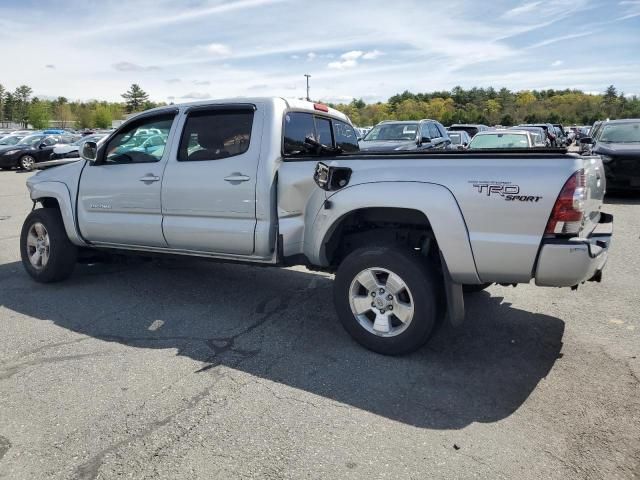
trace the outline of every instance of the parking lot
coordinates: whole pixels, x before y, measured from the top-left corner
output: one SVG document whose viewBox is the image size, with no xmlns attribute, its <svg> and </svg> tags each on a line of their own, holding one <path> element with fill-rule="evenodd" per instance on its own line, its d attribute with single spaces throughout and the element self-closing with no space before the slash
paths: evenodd
<svg viewBox="0 0 640 480">
<path fill-rule="evenodd" d="M 142 261 L 80 266 L 69 281 L 48 286 L 29 280 L 19 261 L 18 239 L 21 224 L 31 207 L 24 183 L 29 174 L 0 171 L 0 478 L 331 478 L 640 478 L 640 197 L 608 198 L 605 210 L 615 215 L 614 244 L 602 284 L 588 283 L 576 290 L 492 286 L 485 292 L 467 296 L 467 323 L 459 330 L 444 326 L 426 347 L 409 357 L 384 357 L 362 349 L 343 331 L 333 310 L 330 276 L 301 269 L 271 269 L 194 261 Z"/>
</svg>

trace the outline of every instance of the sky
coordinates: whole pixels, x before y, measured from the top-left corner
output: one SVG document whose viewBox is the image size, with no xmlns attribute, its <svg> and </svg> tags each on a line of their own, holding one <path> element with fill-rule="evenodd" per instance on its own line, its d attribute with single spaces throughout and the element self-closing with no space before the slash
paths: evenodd
<svg viewBox="0 0 640 480">
<path fill-rule="evenodd" d="M 40 98 L 63 96 L 73 100 L 93 99 L 119 101 L 131 83 L 138 83 L 154 101 L 179 102 L 207 98 L 275 95 L 289 97 L 305 97 L 305 74 L 310 74 L 311 97 L 335 103 L 362 97 L 367 102 L 383 101 L 401 91 L 423 92 L 461 87 L 506 87 L 513 90 L 574 88 L 589 92 L 602 92 L 610 83 L 628 95 L 640 95 L 640 0 L 498 0 L 487 2 L 472 0 L 429 1 L 394 0 L 355 2 L 325 0 L 106 0 L 93 2 L 84 0 L 0 0 L 0 83 L 10 90 L 27 83 Z"/>
</svg>

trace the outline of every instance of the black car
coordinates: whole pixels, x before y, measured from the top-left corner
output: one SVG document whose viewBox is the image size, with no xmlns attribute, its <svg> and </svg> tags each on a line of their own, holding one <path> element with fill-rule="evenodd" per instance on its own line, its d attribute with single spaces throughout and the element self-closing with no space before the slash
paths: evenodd
<svg viewBox="0 0 640 480">
<path fill-rule="evenodd" d="M 580 143 L 591 143 L 590 153 L 600 155 L 603 162 L 607 183 L 607 190 L 619 191 L 623 190 L 640 192 L 640 119 L 622 119 L 602 122 L 599 126 L 594 137 L 584 137 Z"/>
<path fill-rule="evenodd" d="M 481 124 L 452 124 L 448 130 L 452 132 L 455 131 L 465 131 L 469 136 L 472 139 L 478 132 L 483 131 L 490 130 L 491 128 L 485 125 Z"/>
<path fill-rule="evenodd" d="M 447 149 L 451 141 L 444 126 L 435 120 L 424 119 L 417 121 L 385 121 L 378 124 L 359 142 L 360 151 L 405 151 L 435 149 Z"/>
<path fill-rule="evenodd" d="M 24 137 L 14 145 L 0 147 L 0 169 L 10 169 L 16 167 L 26 170 L 31 170 L 35 163 L 49 160 L 50 155 L 53 150 L 54 145 L 62 143 L 70 143 L 74 141 L 76 137 L 70 136 L 35 134 Z"/>
</svg>

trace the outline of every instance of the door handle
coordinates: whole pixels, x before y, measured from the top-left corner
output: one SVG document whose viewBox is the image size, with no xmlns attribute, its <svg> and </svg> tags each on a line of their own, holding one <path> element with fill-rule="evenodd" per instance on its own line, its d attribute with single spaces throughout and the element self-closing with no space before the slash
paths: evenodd
<svg viewBox="0 0 640 480">
<path fill-rule="evenodd" d="M 139 179 L 139 181 L 143 182 L 147 184 L 148 184 L 159 181 L 160 179 L 160 177 L 152 174 L 146 174 L 145 176 Z"/>
<path fill-rule="evenodd" d="M 224 178 L 225 181 L 233 183 L 238 183 L 248 181 L 250 180 L 250 177 L 242 174 L 238 172 L 236 172 L 231 174 L 231 175 Z"/>
</svg>

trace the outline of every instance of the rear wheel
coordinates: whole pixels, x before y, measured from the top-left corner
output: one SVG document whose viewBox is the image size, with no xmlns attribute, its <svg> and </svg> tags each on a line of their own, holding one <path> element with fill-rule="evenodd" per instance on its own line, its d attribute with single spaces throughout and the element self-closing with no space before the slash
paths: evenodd
<svg viewBox="0 0 640 480">
<path fill-rule="evenodd" d="M 52 208 L 41 208 L 31 212 L 23 224 L 20 242 L 21 255 L 23 266 L 32 278 L 39 282 L 45 283 L 61 281 L 69 277 L 73 271 L 77 258 L 77 247 L 70 242 L 65 231 L 63 221 L 59 210 Z"/>
<path fill-rule="evenodd" d="M 347 256 L 338 269 L 334 286 L 334 303 L 341 322 L 354 339 L 367 348 L 381 354 L 392 355 L 404 354 L 414 351 L 426 342 L 438 320 L 438 278 L 424 257 L 410 250 L 392 246 L 378 246 L 358 249 Z"/>
<path fill-rule="evenodd" d="M 36 162 L 34 157 L 31 155 L 25 155 L 20 158 L 20 159 L 19 163 L 21 168 L 28 171 L 32 170 Z"/>
</svg>

